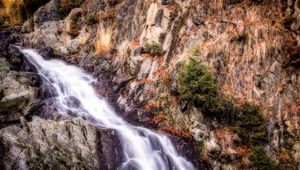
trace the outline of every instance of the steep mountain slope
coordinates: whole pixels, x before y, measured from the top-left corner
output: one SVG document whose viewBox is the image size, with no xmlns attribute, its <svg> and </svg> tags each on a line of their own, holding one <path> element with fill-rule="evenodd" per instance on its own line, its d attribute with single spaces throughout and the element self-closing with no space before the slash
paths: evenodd
<svg viewBox="0 0 300 170">
<path fill-rule="evenodd" d="M 189 140 L 193 137 L 199 144 L 201 159 L 207 161 L 209 165 L 215 168 L 231 169 L 252 168 L 264 169 L 264 165 L 276 168 L 299 169 L 300 144 L 299 113 L 300 91 L 299 76 L 300 52 L 299 41 L 300 19 L 300 0 L 225 0 L 221 1 L 201 0 L 109 0 L 105 1 L 97 0 L 76 1 L 52 0 L 35 12 L 32 18 L 22 26 L 22 43 L 28 46 L 51 49 L 52 55 L 83 67 L 101 80 L 103 84 L 97 84 L 99 93 L 105 95 L 124 112 L 124 117 L 132 122 L 155 128 Z M 180 83 L 178 73 L 186 64 L 190 57 L 196 58 L 199 63 L 205 65 L 206 71 L 213 74 L 217 88 L 212 94 L 214 98 L 223 99 L 209 101 L 209 107 L 220 106 L 227 108 L 215 111 L 205 109 L 204 105 L 184 98 L 178 87 Z M 258 136 L 261 146 L 250 141 Z M 244 137 L 248 133 L 252 135 Z"/>
</svg>

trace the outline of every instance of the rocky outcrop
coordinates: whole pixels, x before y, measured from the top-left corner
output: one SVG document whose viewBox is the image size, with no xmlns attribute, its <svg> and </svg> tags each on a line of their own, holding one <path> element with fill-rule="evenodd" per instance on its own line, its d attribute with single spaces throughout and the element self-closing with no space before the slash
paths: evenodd
<svg viewBox="0 0 300 170">
<path fill-rule="evenodd" d="M 13 42 L 14 37 L 13 39 L 9 32 L 0 32 L 1 37 L 0 44 L 1 42 L 0 63 L 0 110 L 0 128 L 16 123 L 20 123 L 20 115 L 27 116 L 29 113 L 31 106 L 38 101 L 36 94 L 37 88 L 40 84 L 39 82 L 39 78 L 36 74 L 29 72 L 25 71 L 20 71 L 22 68 L 23 59 L 18 56 L 12 54 L 14 52 L 9 50 L 9 45 L 5 43 Z M 12 67 L 11 63 L 16 64 Z"/>
<path fill-rule="evenodd" d="M 55 168 L 64 169 L 99 169 L 100 165 L 100 159 L 98 151 L 98 144 L 106 145 L 110 138 L 105 139 L 101 138 L 99 143 L 97 143 L 98 138 L 98 134 L 96 127 L 79 118 L 66 121 L 60 121 L 58 122 L 50 120 L 45 120 L 38 117 L 33 117 L 32 121 L 27 122 L 23 119 L 21 127 L 15 126 L 11 126 L 1 129 L 0 132 L 2 149 L 1 161 L 2 167 L 1 169 L 51 169 Z"/>
</svg>

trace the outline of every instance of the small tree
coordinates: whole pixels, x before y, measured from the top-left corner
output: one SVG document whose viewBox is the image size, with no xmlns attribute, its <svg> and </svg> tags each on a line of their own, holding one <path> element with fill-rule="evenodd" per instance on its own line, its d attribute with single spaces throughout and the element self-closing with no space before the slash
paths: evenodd
<svg viewBox="0 0 300 170">
<path fill-rule="evenodd" d="M 265 144 L 267 143 L 267 132 L 266 134 L 267 129 L 266 125 L 262 117 L 261 116 L 259 111 L 257 107 L 253 106 L 248 103 L 246 103 L 241 107 L 243 108 L 238 109 L 236 115 L 235 114 L 235 119 L 233 123 L 234 125 L 234 131 L 238 134 L 241 139 L 243 144 L 250 144 L 251 146 L 255 146 Z"/>
<path fill-rule="evenodd" d="M 254 169 L 265 170 L 279 170 L 279 168 L 275 161 L 272 160 L 266 153 L 263 146 L 257 146 L 252 149 L 252 153 L 250 158 L 253 164 Z"/>
<path fill-rule="evenodd" d="M 217 90 L 218 86 L 217 82 L 211 73 L 206 66 L 202 64 L 194 58 L 190 58 L 188 62 L 180 69 L 177 76 L 178 82 L 178 91 L 182 99 L 193 102 L 195 106 L 200 107 L 202 110 L 210 115 L 215 115 L 219 113 L 224 111 L 224 104 L 225 100 L 218 96 Z"/>
</svg>

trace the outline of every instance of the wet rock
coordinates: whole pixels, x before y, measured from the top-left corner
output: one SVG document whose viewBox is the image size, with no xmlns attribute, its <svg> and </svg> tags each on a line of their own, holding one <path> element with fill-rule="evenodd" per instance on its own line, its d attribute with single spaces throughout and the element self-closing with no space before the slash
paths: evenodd
<svg viewBox="0 0 300 170">
<path fill-rule="evenodd" d="M 13 110 L 18 111 L 23 110 L 24 112 L 22 113 L 26 114 L 26 107 L 30 100 L 33 100 L 34 96 L 34 88 L 29 85 L 29 80 L 30 75 L 29 73 L 29 77 L 25 74 L 21 75 L 22 73 L 11 71 L 9 67 L 9 63 L 3 58 L 0 58 L 0 65 L 1 63 L 0 72 L 0 85 L 1 83 L 0 90 L 1 94 L 0 103 L 0 113 L 4 114 L 5 113 L 9 113 L 13 111 Z"/>
<path fill-rule="evenodd" d="M 98 130 L 98 138 L 97 140 L 98 152 L 100 159 L 100 168 L 98 169 L 103 169 L 112 170 L 117 169 L 120 167 L 123 160 L 123 155 L 119 152 L 122 150 L 122 146 L 120 145 L 120 141 L 118 135 L 116 131 L 107 129 L 106 130 L 102 129 Z"/>
</svg>

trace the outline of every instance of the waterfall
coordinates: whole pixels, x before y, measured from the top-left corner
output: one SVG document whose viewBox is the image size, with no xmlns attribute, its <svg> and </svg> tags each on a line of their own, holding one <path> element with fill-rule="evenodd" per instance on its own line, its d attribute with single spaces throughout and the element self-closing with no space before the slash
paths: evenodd
<svg viewBox="0 0 300 170">
<path fill-rule="evenodd" d="M 63 61 L 57 60 L 46 60 L 33 49 L 20 49 L 20 50 L 31 64 L 36 67 L 38 73 L 42 78 L 44 82 L 50 84 L 55 89 L 56 95 L 56 109 L 62 112 L 73 112 L 79 117 L 92 117 L 100 126 L 116 130 L 118 133 L 122 148 L 122 152 L 125 160 L 120 167 L 120 169 L 128 169 L 130 168 L 142 170 L 194 170 L 195 168 L 192 164 L 183 157 L 178 154 L 170 139 L 166 136 L 145 128 L 132 125 L 125 121 L 114 112 L 113 108 L 100 96 L 96 92 L 92 85 L 95 80 L 93 77 L 78 67 L 64 63 Z M 70 98 L 76 98 L 80 104 L 73 105 L 69 100 Z"/>
</svg>

